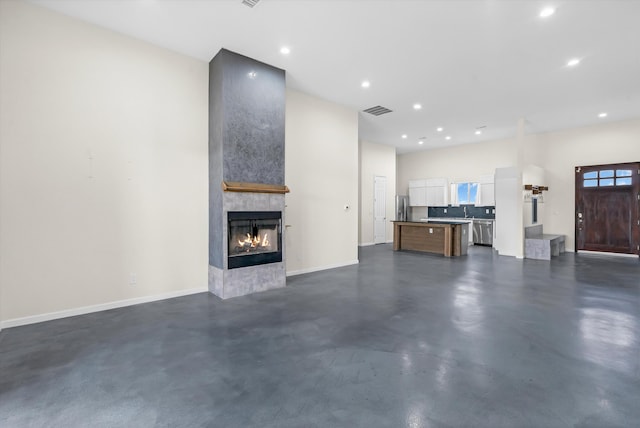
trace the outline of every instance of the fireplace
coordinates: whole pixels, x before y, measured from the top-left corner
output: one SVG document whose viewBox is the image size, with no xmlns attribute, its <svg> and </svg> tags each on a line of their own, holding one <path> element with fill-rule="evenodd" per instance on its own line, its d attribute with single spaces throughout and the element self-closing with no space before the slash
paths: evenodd
<svg viewBox="0 0 640 428">
<path fill-rule="evenodd" d="M 286 86 L 285 71 L 222 48 L 209 64 L 209 291 L 222 299 L 226 299 L 279 288 L 286 287 L 286 258 L 284 218 L 285 214 L 285 194 L 290 191 L 284 183 Z"/>
<path fill-rule="evenodd" d="M 273 263 L 282 261 L 281 211 L 228 211 L 228 269 Z"/>
</svg>

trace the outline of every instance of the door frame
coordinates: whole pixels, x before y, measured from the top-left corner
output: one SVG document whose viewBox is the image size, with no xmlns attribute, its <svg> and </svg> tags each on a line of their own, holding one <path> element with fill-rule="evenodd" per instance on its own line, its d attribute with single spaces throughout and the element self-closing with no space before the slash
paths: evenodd
<svg viewBox="0 0 640 428">
<path fill-rule="evenodd" d="M 589 250 L 579 249 L 579 233 L 581 222 L 580 211 L 581 207 L 580 205 L 581 201 L 579 196 L 583 188 L 584 180 L 583 173 L 592 171 L 628 169 L 632 169 L 632 180 L 631 191 L 633 196 L 635 209 L 632 209 L 632 227 L 630 239 L 632 252 L 624 253 L 602 250 L 596 250 L 600 252 L 608 252 L 612 254 L 632 254 L 640 256 L 640 162 L 624 162 L 610 164 L 579 166 L 575 167 L 575 190 L 574 213 L 574 232 L 575 252 L 582 251 L 593 251 Z M 594 189 L 594 191 L 607 191 L 603 189 L 615 189 L 615 187 L 607 187 L 601 189 Z"/>
<path fill-rule="evenodd" d="M 373 186 L 373 243 L 375 244 L 386 243 L 387 236 L 386 229 L 387 228 L 386 223 L 386 188 L 387 178 L 386 176 L 374 175 Z M 376 182 L 379 178 L 384 180 L 384 195 L 383 202 L 382 206 L 384 210 L 383 225 L 383 237 L 381 242 L 376 241 Z"/>
</svg>

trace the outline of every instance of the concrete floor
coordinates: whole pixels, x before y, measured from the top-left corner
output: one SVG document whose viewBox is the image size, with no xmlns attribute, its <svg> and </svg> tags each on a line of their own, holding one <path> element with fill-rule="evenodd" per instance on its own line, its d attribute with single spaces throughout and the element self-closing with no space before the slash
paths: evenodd
<svg viewBox="0 0 640 428">
<path fill-rule="evenodd" d="M 289 278 L 287 288 L 223 301 L 211 295 L 202 294 L 5 330 L 0 333 L 0 426 L 8 427 L 450 427 L 640 427 L 640 262 L 636 259 L 566 253 L 548 262 L 498 257 L 488 248 L 471 248 L 468 257 L 450 259 L 413 253 L 394 253 L 388 244 L 360 250 L 360 265 Z"/>
</svg>

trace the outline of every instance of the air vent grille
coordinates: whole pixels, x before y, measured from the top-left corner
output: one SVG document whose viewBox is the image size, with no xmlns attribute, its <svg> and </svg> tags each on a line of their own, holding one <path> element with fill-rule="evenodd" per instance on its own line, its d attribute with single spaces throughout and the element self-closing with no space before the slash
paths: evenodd
<svg viewBox="0 0 640 428">
<path fill-rule="evenodd" d="M 373 107 L 363 110 L 365 112 L 371 114 L 375 116 L 378 116 L 392 112 L 393 111 L 389 109 L 378 105 L 378 106 Z"/>
<path fill-rule="evenodd" d="M 247 6 L 252 8 L 257 5 L 260 1 L 261 0 L 243 0 L 242 3 L 243 4 Z"/>
</svg>

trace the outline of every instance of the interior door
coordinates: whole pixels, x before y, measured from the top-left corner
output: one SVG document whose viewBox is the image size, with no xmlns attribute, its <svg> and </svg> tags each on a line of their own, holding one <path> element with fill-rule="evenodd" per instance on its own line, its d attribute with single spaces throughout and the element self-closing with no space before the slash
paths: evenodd
<svg viewBox="0 0 640 428">
<path fill-rule="evenodd" d="M 576 250 L 580 250 L 636 254 L 640 254 L 640 162 L 631 163 L 576 167 Z"/>
<path fill-rule="evenodd" d="M 374 244 L 382 243 L 386 242 L 386 177 L 380 176 L 375 176 L 374 181 Z"/>
</svg>

